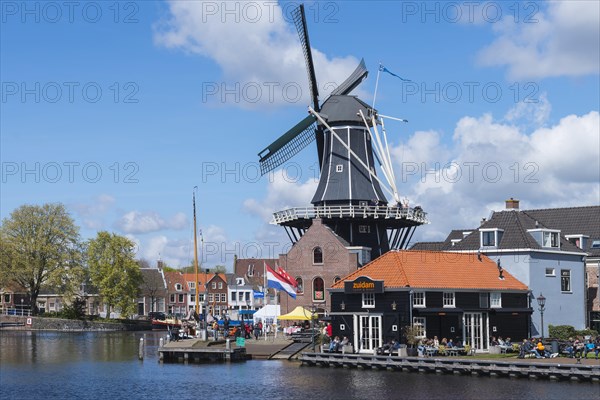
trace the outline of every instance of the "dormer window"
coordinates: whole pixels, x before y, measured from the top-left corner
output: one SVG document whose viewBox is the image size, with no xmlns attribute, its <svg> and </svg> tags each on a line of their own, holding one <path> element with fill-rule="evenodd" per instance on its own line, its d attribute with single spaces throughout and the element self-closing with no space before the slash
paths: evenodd
<svg viewBox="0 0 600 400">
<path fill-rule="evenodd" d="M 559 246 L 559 237 L 558 232 L 543 232 L 543 241 L 542 245 L 543 247 L 547 247 L 558 248 Z"/>
<path fill-rule="evenodd" d="M 254 276 L 254 264 L 249 264 L 248 266 L 248 270 L 247 275 L 250 277 Z"/>
<path fill-rule="evenodd" d="M 480 229 L 480 239 L 481 247 L 498 247 L 500 241 L 503 233 L 502 229 L 495 228 L 491 229 Z"/>
<path fill-rule="evenodd" d="M 581 249 L 586 249 L 589 237 L 590 236 L 584 235 L 565 235 L 565 238 L 572 244 Z"/>
<path fill-rule="evenodd" d="M 182 289 L 182 285 L 179 283 L 178 282 L 175 286 L 176 291 L 181 291 Z"/>
<path fill-rule="evenodd" d="M 236 280 L 236 284 L 239 285 L 243 285 L 244 283 L 243 279 L 241 278 L 237 278 Z"/>
</svg>

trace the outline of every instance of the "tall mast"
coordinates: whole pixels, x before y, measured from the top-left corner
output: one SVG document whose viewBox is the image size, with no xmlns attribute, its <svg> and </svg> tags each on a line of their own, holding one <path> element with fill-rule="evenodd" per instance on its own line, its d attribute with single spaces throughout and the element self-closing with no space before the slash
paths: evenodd
<svg viewBox="0 0 600 400">
<path fill-rule="evenodd" d="M 194 240 L 194 259 L 195 281 L 196 292 L 195 301 L 195 310 L 198 315 L 199 313 L 199 292 L 198 269 L 198 259 L 197 238 L 196 215 L 195 190 L 196 192 L 197 188 L 195 185 L 193 195 L 193 218 Z"/>
</svg>

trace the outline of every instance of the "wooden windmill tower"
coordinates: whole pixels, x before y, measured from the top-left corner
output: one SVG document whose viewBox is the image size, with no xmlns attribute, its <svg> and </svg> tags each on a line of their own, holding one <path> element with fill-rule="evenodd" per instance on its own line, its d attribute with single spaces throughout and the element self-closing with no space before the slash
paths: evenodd
<svg viewBox="0 0 600 400">
<path fill-rule="evenodd" d="M 259 153 L 262 175 L 270 172 L 288 160 L 316 139 L 320 171 L 319 184 L 309 207 L 298 207 L 274 213 L 273 223 L 283 226 L 292 242 L 296 242 L 311 225 L 314 218 L 318 218 L 352 246 L 370 248 L 373 259 L 392 249 L 406 248 L 416 227 L 427 222 L 426 215 L 420 207 L 410 208 L 407 201 L 401 201 L 397 189 L 383 121 L 386 117 L 380 114 L 368 104 L 350 94 L 364 79 L 368 73 L 363 59 L 354 71 L 323 103 L 319 104 L 319 96 L 303 5 L 293 12 L 294 21 L 299 34 L 305 58 L 313 107 L 309 107 L 309 115 Z M 375 160 L 379 163 L 385 182 L 376 175 Z M 394 201 L 389 204 L 383 190 L 389 191 Z"/>
</svg>

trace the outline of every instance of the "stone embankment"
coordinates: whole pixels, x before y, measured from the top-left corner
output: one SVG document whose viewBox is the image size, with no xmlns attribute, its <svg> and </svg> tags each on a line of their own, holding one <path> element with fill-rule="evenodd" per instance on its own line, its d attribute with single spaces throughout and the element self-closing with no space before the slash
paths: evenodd
<svg viewBox="0 0 600 400">
<path fill-rule="evenodd" d="M 82 331 L 128 331 L 147 330 L 151 329 L 150 323 L 138 323 L 141 321 L 133 321 L 130 323 L 116 323 L 96 321 L 76 320 L 54 318 L 36 317 L 18 316 L 0 315 L 0 329 L 7 330 L 25 330 L 48 331 L 71 331 L 75 332 Z"/>
</svg>

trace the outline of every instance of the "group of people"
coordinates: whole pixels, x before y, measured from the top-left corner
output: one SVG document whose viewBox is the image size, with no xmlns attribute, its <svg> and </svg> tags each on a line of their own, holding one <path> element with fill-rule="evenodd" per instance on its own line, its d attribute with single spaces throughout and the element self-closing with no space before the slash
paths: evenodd
<svg viewBox="0 0 600 400">
<path fill-rule="evenodd" d="M 568 353 L 570 358 L 587 358 L 588 353 L 594 352 L 595 356 L 595 360 L 599 358 L 600 350 L 600 336 L 597 336 L 594 341 L 593 339 L 586 340 L 579 338 L 574 339 L 570 338 L 564 349 Z"/>
<path fill-rule="evenodd" d="M 401 347 L 400 343 L 396 340 L 394 339 L 389 341 L 383 345 L 384 346 L 378 348 L 376 352 L 377 352 L 378 355 L 384 355 L 386 354 L 391 355 Z"/>
<path fill-rule="evenodd" d="M 329 347 L 329 352 L 335 352 L 342 351 L 340 350 L 345 346 L 349 344 L 349 339 L 345 336 L 340 340 L 339 336 L 335 336 L 330 342 Z"/>
</svg>

